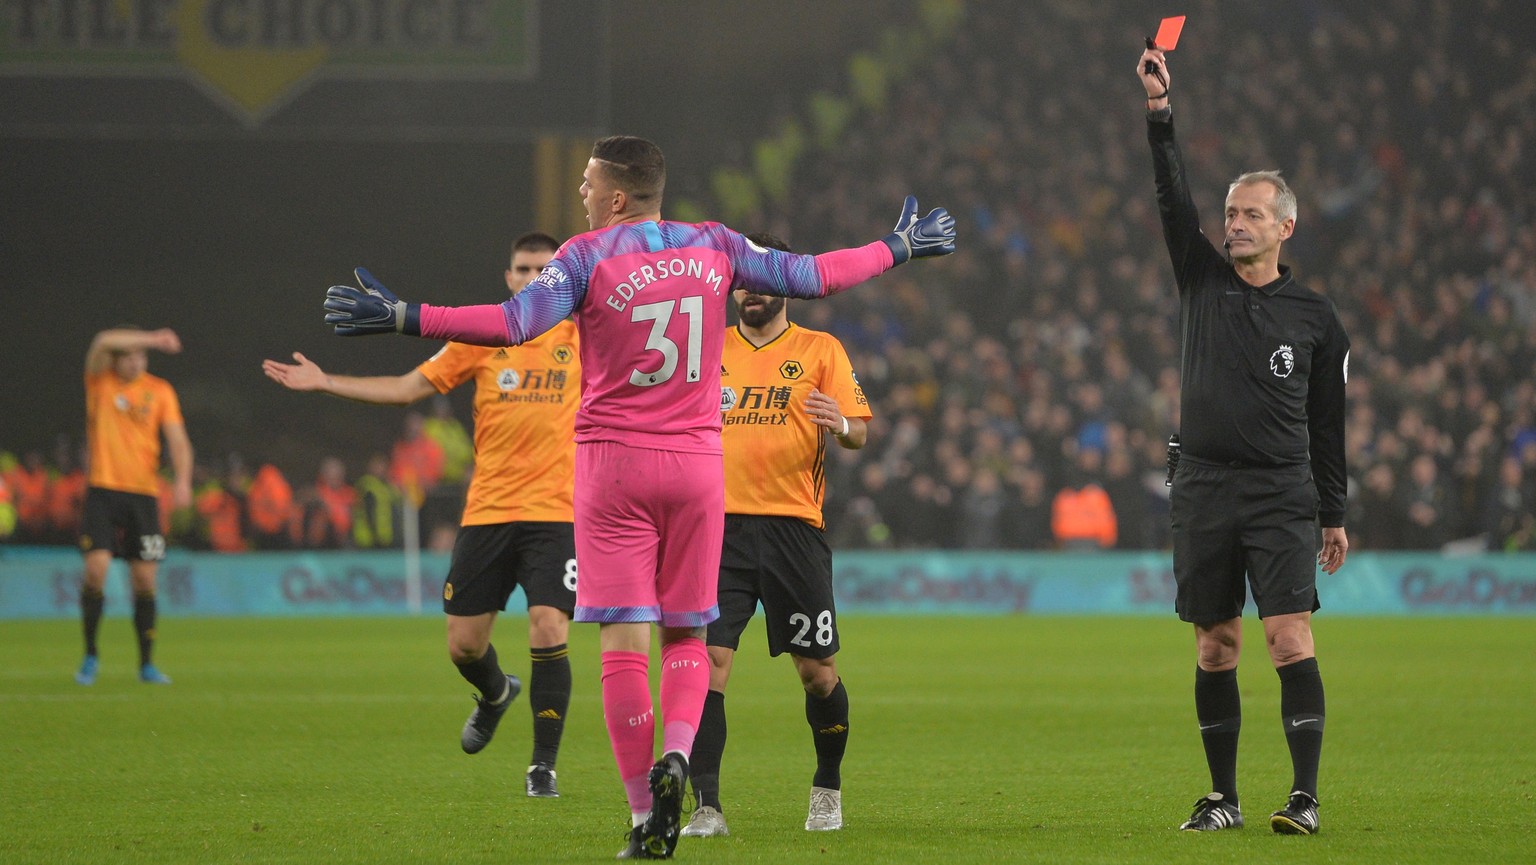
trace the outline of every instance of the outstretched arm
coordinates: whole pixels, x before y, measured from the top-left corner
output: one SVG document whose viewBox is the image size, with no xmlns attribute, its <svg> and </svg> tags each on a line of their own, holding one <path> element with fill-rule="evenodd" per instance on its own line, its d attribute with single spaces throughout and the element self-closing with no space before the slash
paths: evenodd
<svg viewBox="0 0 1536 865">
<path fill-rule="evenodd" d="M 811 299 L 825 297 L 866 281 L 912 259 L 946 255 L 955 252 L 956 235 L 955 221 L 944 208 L 936 208 L 921 218 L 917 217 L 918 204 L 915 196 L 907 196 L 896 227 L 882 239 L 863 246 L 838 250 L 813 256 L 801 255 L 758 247 L 739 234 L 726 229 L 731 242 L 727 251 L 732 260 L 737 284 L 762 294 Z"/>
<path fill-rule="evenodd" d="M 392 405 L 407 405 L 437 393 L 436 389 L 420 371 L 414 370 L 399 376 L 359 377 L 329 374 L 299 352 L 293 352 L 295 363 L 289 364 L 269 359 L 263 361 L 263 370 L 268 377 L 291 390 L 300 391 L 317 391 L 361 402 Z"/>
<path fill-rule="evenodd" d="M 450 340 L 481 346 L 505 346 L 521 344 L 551 329 L 575 309 L 584 292 L 561 268 L 550 266 L 528 288 L 501 304 L 448 307 L 403 302 L 375 279 L 365 268 L 354 269 L 361 288 L 336 284 L 327 291 L 325 322 L 333 325 L 336 335 L 349 336 L 391 333 Z"/>
<path fill-rule="evenodd" d="M 150 331 L 131 328 L 116 328 L 99 332 L 93 339 L 86 356 L 85 367 L 88 374 L 100 372 L 109 364 L 112 353 L 125 351 L 156 350 L 170 354 L 180 353 L 181 349 L 180 339 L 173 330 L 166 328 Z"/>
</svg>

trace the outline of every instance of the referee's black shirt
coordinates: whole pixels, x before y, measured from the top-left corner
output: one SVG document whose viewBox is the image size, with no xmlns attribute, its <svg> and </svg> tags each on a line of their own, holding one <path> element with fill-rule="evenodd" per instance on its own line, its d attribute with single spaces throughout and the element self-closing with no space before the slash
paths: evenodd
<svg viewBox="0 0 1536 865">
<path fill-rule="evenodd" d="M 1203 236 L 1173 129 L 1171 108 L 1148 113 L 1148 138 L 1152 149 L 1160 215 L 1179 290 L 1182 353 L 1181 454 L 1201 462 L 1254 467 L 1284 467 L 1309 462 L 1320 499 L 1319 523 L 1327 528 L 1343 526 L 1346 488 L 1344 442 L 1345 394 L 1349 341 L 1330 300 L 1295 283 L 1288 266 L 1281 265 L 1279 278 L 1264 286 L 1251 286 L 1239 277 L 1227 257 Z"/>
</svg>

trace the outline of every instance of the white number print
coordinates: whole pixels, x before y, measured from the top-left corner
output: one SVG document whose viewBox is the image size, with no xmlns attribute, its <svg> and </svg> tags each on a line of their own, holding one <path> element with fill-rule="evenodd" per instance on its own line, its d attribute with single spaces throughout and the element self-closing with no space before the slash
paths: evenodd
<svg viewBox="0 0 1536 865">
<path fill-rule="evenodd" d="M 568 590 L 574 592 L 577 587 L 577 560 L 573 558 L 566 561 L 563 579 L 563 583 Z"/>
<path fill-rule="evenodd" d="M 652 372 L 643 372 L 638 369 L 632 370 L 629 381 L 633 386 L 646 387 L 660 385 L 670 380 L 676 374 L 679 359 L 678 344 L 665 334 L 677 307 L 688 318 L 685 368 L 686 380 L 690 382 L 700 382 L 703 305 L 702 296 L 685 296 L 678 301 L 671 300 L 632 306 L 631 322 L 651 321 L 652 325 L 645 347 L 647 351 L 657 351 L 662 357 L 661 367 Z"/>
<path fill-rule="evenodd" d="M 141 560 L 146 561 L 159 561 L 164 559 L 166 550 L 166 543 L 163 535 L 145 535 L 140 537 Z"/>
<path fill-rule="evenodd" d="M 832 614 L 830 610 L 823 610 L 817 616 L 815 622 L 816 629 L 814 636 L 816 644 L 825 647 L 830 645 L 834 635 Z M 812 622 L 809 616 L 803 613 L 795 613 L 790 616 L 789 620 L 791 625 L 799 628 L 790 642 L 795 646 L 808 647 L 812 645 L 807 636 L 811 629 Z"/>
</svg>

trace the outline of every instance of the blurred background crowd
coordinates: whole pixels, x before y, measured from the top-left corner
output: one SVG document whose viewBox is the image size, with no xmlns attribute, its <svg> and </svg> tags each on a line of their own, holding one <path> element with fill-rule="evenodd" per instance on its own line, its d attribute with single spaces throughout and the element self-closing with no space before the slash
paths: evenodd
<svg viewBox="0 0 1536 865">
<path fill-rule="evenodd" d="M 792 320 L 837 335 L 848 349 L 875 416 L 865 450 L 829 449 L 827 523 L 835 548 L 1158 549 L 1168 546 L 1165 440 L 1178 429 L 1178 304 L 1157 217 L 1136 64 L 1144 5 L 1124 0 L 1040 15 L 1032 4 L 978 0 L 941 6 L 964 13 L 928 23 L 942 50 L 865 55 L 849 79 L 887 85 L 838 105 L 836 123 L 784 107 L 789 153 L 745 184 L 718 183 L 668 215 L 716 218 L 744 231 L 771 230 L 805 253 L 867 242 L 865 226 L 887 220 L 914 181 L 923 206 L 946 205 L 961 225 L 961 254 L 899 271 L 827 303 L 791 303 Z M 1299 197 L 1297 232 L 1281 253 L 1300 282 L 1335 302 L 1352 342 L 1348 435 L 1350 539 L 1355 550 L 1441 549 L 1536 551 L 1536 152 L 1536 58 L 1519 35 L 1536 32 L 1536 7 L 1521 0 L 1232 3 L 1187 2 L 1190 25 L 1171 61 L 1173 111 L 1207 236 L 1218 237 L 1226 184 L 1242 170 L 1281 168 Z M 172 544 L 215 549 L 399 546 L 402 507 L 420 507 L 424 547 L 449 544 L 472 455 L 464 425 L 445 402 L 428 417 L 408 413 L 395 443 L 383 432 L 371 458 L 329 456 L 314 466 L 200 453 L 196 507 L 166 516 Z M 81 490 L 77 441 L 63 434 L 56 448 L 4 457 L 0 530 L 11 542 L 72 543 Z M 1202 33 L 1238 41 L 1221 52 L 1199 50 Z M 756 151 L 785 155 L 786 135 Z"/>
</svg>

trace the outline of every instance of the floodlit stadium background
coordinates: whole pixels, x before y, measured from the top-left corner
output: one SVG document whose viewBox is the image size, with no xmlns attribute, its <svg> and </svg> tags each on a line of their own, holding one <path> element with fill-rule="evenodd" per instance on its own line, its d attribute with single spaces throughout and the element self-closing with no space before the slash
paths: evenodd
<svg viewBox="0 0 1536 865">
<path fill-rule="evenodd" d="M 1158 549 L 1167 544 L 1159 485 L 1163 438 L 1176 427 L 1176 308 L 1154 210 L 1134 64 L 1141 40 L 1165 13 L 1190 16 L 1173 64 L 1175 111 L 1210 235 L 1227 180 L 1246 168 L 1282 168 L 1302 199 L 1298 231 L 1283 255 L 1304 283 L 1335 300 L 1352 335 L 1349 526 L 1356 549 L 1532 549 L 1536 473 L 1536 154 L 1536 69 L 1517 34 L 1536 32 L 1529 3 L 1410 2 L 1020 4 L 990 0 L 861 3 L 489 2 L 467 23 L 443 15 L 408 27 L 395 3 L 377 28 L 362 4 L 295 4 L 296 18 L 268 21 L 242 4 L 204 0 L 201 17 L 72 25 L 44 11 L 0 28 L 0 116 L 6 195 L 0 214 L 0 275 L 10 323 L 0 395 L 0 450 L 61 465 L 82 435 L 79 363 L 92 332 L 123 322 L 176 328 L 187 352 L 151 361 L 180 391 L 200 463 L 217 479 L 230 455 L 279 466 L 297 488 L 310 482 L 322 457 L 341 456 L 353 478 L 401 435 L 401 412 L 286 392 L 259 374 L 259 360 L 301 350 L 331 371 L 397 375 L 431 352 L 414 340 L 336 340 L 319 321 L 322 290 L 363 263 L 408 299 L 459 304 L 499 299 L 508 240 L 528 228 L 564 235 L 583 229 L 575 186 L 591 138 L 616 131 L 653 137 L 669 154 L 668 216 L 776 231 L 805 252 L 865 241 L 887 229 L 905 192 L 953 210 L 961 226 L 961 254 L 911 268 L 823 304 L 795 304 L 796 320 L 837 334 L 849 348 L 877 415 L 869 447 L 830 464 L 828 518 L 837 548 L 1050 548 L 1049 500 L 1084 477 L 1105 485 L 1117 505 L 1119 548 Z M 452 523 L 451 489 L 433 519 Z M 468 424 L 467 394 L 455 394 L 457 416 Z M 1505 457 L 1516 480 L 1500 488 Z"/>
</svg>

